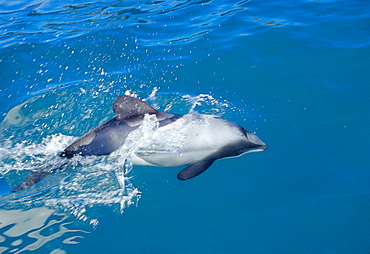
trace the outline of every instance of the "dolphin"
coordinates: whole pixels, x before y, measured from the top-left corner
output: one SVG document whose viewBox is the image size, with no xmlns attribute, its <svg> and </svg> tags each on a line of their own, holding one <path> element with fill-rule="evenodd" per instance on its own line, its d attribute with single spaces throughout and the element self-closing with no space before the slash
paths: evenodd
<svg viewBox="0 0 370 254">
<path fill-rule="evenodd" d="M 143 165 L 167 167 L 172 167 L 188 165 L 176 175 L 179 180 L 187 180 L 200 174 L 210 167 L 214 161 L 222 158 L 235 157 L 251 152 L 265 151 L 268 146 L 254 134 L 234 123 L 210 115 L 198 114 L 191 114 L 181 115 L 156 111 L 152 106 L 137 98 L 128 96 L 121 96 L 116 99 L 113 105 L 113 110 L 116 116 L 112 119 L 82 136 L 66 148 L 59 156 L 66 158 L 71 158 L 75 156 L 108 155 L 117 150 L 122 146 L 132 132 L 140 127 L 143 123 L 145 116 L 152 116 L 156 118 L 157 124 L 157 131 L 149 138 L 139 142 L 137 149 L 131 154 L 132 164 L 137 165 Z M 15 192 L 24 189 L 38 182 L 56 169 L 47 171 L 43 170 L 32 172 L 19 186 L 11 191 Z M 62 163 L 60 168 L 68 163 Z"/>
</svg>

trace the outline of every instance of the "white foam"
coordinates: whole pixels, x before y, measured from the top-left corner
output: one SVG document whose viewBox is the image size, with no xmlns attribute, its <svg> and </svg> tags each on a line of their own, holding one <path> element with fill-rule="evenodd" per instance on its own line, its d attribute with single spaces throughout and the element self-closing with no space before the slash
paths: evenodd
<svg viewBox="0 0 370 254">
<path fill-rule="evenodd" d="M 23 171 L 35 170 L 46 165 L 56 166 L 61 165 L 61 161 L 66 162 L 72 162 L 66 167 L 71 167 L 75 170 L 70 170 L 72 174 L 60 180 L 59 184 L 46 192 L 43 193 L 41 199 L 30 196 L 27 200 L 30 204 L 45 205 L 53 209 L 60 209 L 74 215 L 79 219 L 85 221 L 90 221 L 90 224 L 97 225 L 98 221 L 93 211 L 87 214 L 88 210 L 100 205 L 109 206 L 113 206 L 118 205 L 120 214 L 124 212 L 124 208 L 136 202 L 140 196 L 139 190 L 133 186 L 128 176 L 127 176 L 132 169 L 132 164 L 127 154 L 122 153 L 110 156 L 89 156 L 70 159 L 60 158 L 57 154 L 68 146 L 76 138 L 59 134 L 46 137 L 39 143 L 24 142 L 13 144 L 9 141 L 4 143 L 5 145 L 0 151 L 0 173 L 6 175 L 11 171 Z M 48 176 L 36 185 L 22 191 L 11 195 L 15 195 L 21 198 L 8 201 L 7 210 L 17 206 L 25 201 L 25 197 L 22 197 L 25 193 L 30 194 L 43 188 L 48 188 L 48 178 L 55 177 L 62 172 L 55 172 L 55 174 Z M 24 178 L 17 177 L 19 182 Z"/>
</svg>

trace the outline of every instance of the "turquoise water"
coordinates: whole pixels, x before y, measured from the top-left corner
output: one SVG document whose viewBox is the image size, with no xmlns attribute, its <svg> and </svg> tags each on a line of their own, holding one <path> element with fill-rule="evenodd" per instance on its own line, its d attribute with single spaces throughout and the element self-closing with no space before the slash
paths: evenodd
<svg viewBox="0 0 370 254">
<path fill-rule="evenodd" d="M 34 1 L 4 1 L 0 3 L 0 194 L 0 253 L 189 253 L 370 253 L 370 158 L 369 154 L 370 42 L 370 18 L 368 1 L 166 1 Z M 182 168 L 156 168 L 123 164 L 121 157 L 90 158 L 47 177 L 35 186 L 20 192 L 9 194 L 10 189 L 16 186 L 36 167 L 58 163 L 56 155 L 74 139 L 114 116 L 111 110 L 114 99 L 123 94 L 136 95 L 163 111 L 184 114 L 190 112 L 213 114 L 237 123 L 259 136 L 270 148 L 266 151 L 218 161 L 203 174 L 189 181 L 179 182 L 175 176 Z M 126 179 L 118 177 L 126 172 Z"/>
</svg>

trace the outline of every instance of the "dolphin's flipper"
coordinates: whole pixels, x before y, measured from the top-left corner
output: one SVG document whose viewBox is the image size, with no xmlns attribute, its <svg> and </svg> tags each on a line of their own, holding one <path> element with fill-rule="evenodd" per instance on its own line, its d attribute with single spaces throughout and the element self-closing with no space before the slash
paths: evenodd
<svg viewBox="0 0 370 254">
<path fill-rule="evenodd" d="M 22 190 L 31 186 L 37 183 L 47 176 L 48 175 L 52 173 L 54 171 L 48 171 L 50 172 L 44 171 L 37 171 L 30 173 L 30 174 L 18 187 L 14 188 L 11 192 L 16 192 Z"/>
<path fill-rule="evenodd" d="M 212 165 L 215 160 L 216 159 L 205 159 L 189 165 L 187 167 L 178 173 L 177 178 L 180 180 L 186 180 L 194 177 L 202 173 Z"/>
</svg>

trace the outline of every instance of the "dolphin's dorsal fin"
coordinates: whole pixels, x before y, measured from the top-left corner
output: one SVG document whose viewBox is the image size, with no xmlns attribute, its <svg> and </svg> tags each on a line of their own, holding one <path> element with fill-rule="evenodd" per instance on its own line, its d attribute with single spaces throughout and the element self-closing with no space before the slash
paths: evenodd
<svg viewBox="0 0 370 254">
<path fill-rule="evenodd" d="M 216 159 L 205 159 L 189 165 L 187 167 L 178 173 L 177 178 L 180 180 L 186 180 L 194 177 L 202 173 L 212 165 L 215 160 Z"/>
<path fill-rule="evenodd" d="M 146 114 L 155 114 L 157 111 L 152 107 L 143 101 L 137 98 L 128 96 L 119 96 L 115 101 L 113 105 L 113 111 L 117 114 L 119 119 L 124 119 L 136 117 L 145 115 Z"/>
</svg>

